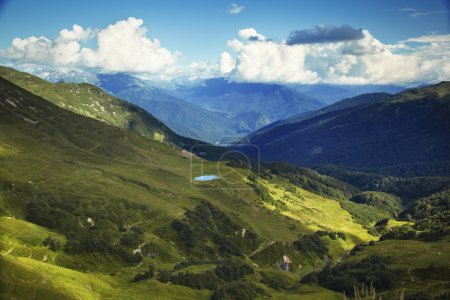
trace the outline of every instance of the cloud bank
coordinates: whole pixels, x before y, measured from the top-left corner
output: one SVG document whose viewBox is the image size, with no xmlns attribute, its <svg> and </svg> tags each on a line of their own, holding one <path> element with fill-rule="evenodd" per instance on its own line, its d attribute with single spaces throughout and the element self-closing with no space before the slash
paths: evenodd
<svg viewBox="0 0 450 300">
<path fill-rule="evenodd" d="M 181 53 L 164 48 L 157 38 L 149 38 L 142 19 L 131 18 L 117 22 L 101 29 L 84 28 L 75 24 L 72 28 L 61 30 L 57 38 L 53 40 L 43 36 L 35 36 L 13 39 L 10 47 L 0 51 L 0 63 L 35 73 L 57 70 L 64 72 L 75 70 L 100 73 L 125 72 L 147 79 L 182 82 L 199 80 L 213 77 L 224 76 L 236 81 L 289 83 L 296 84 L 395 84 L 409 86 L 424 83 L 433 83 L 450 79 L 450 34 L 418 36 L 391 44 L 385 44 L 377 39 L 367 30 L 354 28 L 348 25 L 340 26 L 322 25 L 310 29 L 293 31 L 286 40 L 276 42 L 260 33 L 254 28 L 244 28 L 238 31 L 238 36 L 226 42 L 229 49 L 221 54 L 217 63 L 198 62 L 182 65 L 180 61 Z"/>
<path fill-rule="evenodd" d="M 228 75 L 234 80 L 243 81 L 312 84 L 320 83 L 337 84 L 389 84 L 414 85 L 420 83 L 432 83 L 450 79 L 450 35 L 433 35 L 414 38 L 394 44 L 384 44 L 377 39 L 367 30 L 353 28 L 349 26 L 334 27 L 330 26 L 319 26 L 312 29 L 293 32 L 286 41 L 276 42 L 265 39 L 248 39 L 249 36 L 264 36 L 252 28 L 239 31 L 241 40 L 236 39 L 228 41 L 228 45 L 233 52 L 222 52 L 219 70 Z"/>
</svg>

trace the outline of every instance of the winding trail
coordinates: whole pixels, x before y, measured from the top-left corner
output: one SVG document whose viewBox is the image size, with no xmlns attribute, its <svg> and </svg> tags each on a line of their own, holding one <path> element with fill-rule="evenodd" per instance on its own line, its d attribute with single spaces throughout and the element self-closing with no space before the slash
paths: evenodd
<svg viewBox="0 0 450 300">
<path fill-rule="evenodd" d="M 274 244 L 276 241 L 272 240 L 274 241 L 267 242 L 269 243 L 264 243 L 264 242 L 254 251 L 249 255 L 250 258 L 255 255 L 259 253 L 268 247 Z"/>
<path fill-rule="evenodd" d="M 407 271 L 407 272 L 411 279 L 411 282 L 415 282 L 415 279 L 412 273 L 411 272 L 412 268 L 409 268 Z"/>
<path fill-rule="evenodd" d="M 140 244 L 137 249 L 133 250 L 133 254 L 140 253 L 142 257 L 143 256 L 142 253 L 142 247 L 146 244 L 148 243 L 146 242 L 144 242 Z M 133 267 L 132 267 L 134 271 L 139 268 L 143 264 L 144 260 L 143 258 L 142 261 L 137 265 Z"/>
</svg>

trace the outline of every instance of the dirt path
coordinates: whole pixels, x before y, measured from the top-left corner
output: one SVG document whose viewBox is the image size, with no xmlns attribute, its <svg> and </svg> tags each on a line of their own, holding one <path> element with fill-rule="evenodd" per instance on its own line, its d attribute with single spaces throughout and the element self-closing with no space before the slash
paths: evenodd
<svg viewBox="0 0 450 300">
<path fill-rule="evenodd" d="M 255 255 L 259 253 L 268 247 L 274 244 L 277 241 L 271 241 L 267 243 L 262 243 L 258 248 L 249 255 L 250 258 Z"/>
<path fill-rule="evenodd" d="M 9 250 L 1 254 L 4 256 L 9 255 L 14 249 L 14 247 L 11 247 Z"/>
<path fill-rule="evenodd" d="M 133 250 L 133 254 L 140 253 L 142 257 L 142 247 L 146 244 L 148 243 L 146 242 L 144 242 L 142 243 L 138 246 L 138 248 Z M 139 264 L 133 267 L 133 270 L 135 270 L 139 268 L 143 264 L 144 260 L 142 260 Z"/>
<path fill-rule="evenodd" d="M 407 272 L 411 279 L 411 282 L 415 282 L 415 279 L 412 273 L 411 272 L 412 268 L 409 268 L 407 271 Z"/>
</svg>

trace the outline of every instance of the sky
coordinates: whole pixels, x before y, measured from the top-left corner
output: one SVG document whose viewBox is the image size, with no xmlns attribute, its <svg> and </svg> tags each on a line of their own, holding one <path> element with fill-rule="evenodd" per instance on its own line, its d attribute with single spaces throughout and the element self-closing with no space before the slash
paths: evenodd
<svg viewBox="0 0 450 300">
<path fill-rule="evenodd" d="M 156 80 L 191 79 L 226 76 L 233 80 L 288 83 L 393 84 L 411 85 L 418 83 L 427 83 L 450 79 L 449 59 L 450 41 L 449 23 L 450 7 L 448 1 L 428 0 L 392 1 L 297 1 L 266 0 L 228 1 L 219 0 L 199 1 L 146 1 L 142 0 L 114 1 L 50 1 L 0 0 L 0 63 L 30 71 L 49 69 L 66 71 L 72 69 L 93 72 L 125 72 Z"/>
</svg>

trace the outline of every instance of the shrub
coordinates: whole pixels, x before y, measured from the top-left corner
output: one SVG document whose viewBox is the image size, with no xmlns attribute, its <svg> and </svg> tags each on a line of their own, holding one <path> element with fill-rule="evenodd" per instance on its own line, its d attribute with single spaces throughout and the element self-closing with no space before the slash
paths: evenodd
<svg viewBox="0 0 450 300">
<path fill-rule="evenodd" d="M 148 270 L 143 273 L 138 273 L 134 278 L 134 282 L 142 281 L 143 280 L 153 278 L 156 272 L 156 267 L 153 265 L 149 265 Z"/>
<path fill-rule="evenodd" d="M 217 288 L 218 279 L 216 275 L 213 271 L 207 271 L 203 273 L 198 273 L 184 272 L 173 275 L 170 276 L 170 280 L 173 284 L 186 286 L 195 289 L 206 289 L 213 290 Z"/>
<path fill-rule="evenodd" d="M 47 247 L 51 250 L 56 252 L 57 251 L 59 250 L 60 246 L 58 240 L 54 239 L 53 238 L 49 236 L 43 241 L 43 245 Z"/>
<path fill-rule="evenodd" d="M 158 275 L 157 276 L 157 280 L 163 283 L 168 283 L 170 280 L 171 276 L 170 272 L 166 271 L 159 271 Z"/>
<path fill-rule="evenodd" d="M 274 274 L 262 272 L 261 274 L 263 278 L 261 279 L 261 283 L 263 283 L 274 289 L 279 291 L 282 290 L 286 290 L 288 289 L 290 284 L 289 279 L 285 277 L 280 274 Z"/>
<path fill-rule="evenodd" d="M 253 299 L 259 295 L 259 294 L 264 295 L 264 290 L 251 283 L 244 281 L 232 281 L 234 282 L 227 283 L 217 289 L 213 294 L 211 298 L 213 300 L 249 300 Z"/>
<path fill-rule="evenodd" d="M 143 241 L 142 236 L 134 232 L 132 233 L 126 233 L 120 238 L 120 242 L 122 246 L 123 245 L 127 247 L 135 247 L 142 243 Z"/>
<path fill-rule="evenodd" d="M 315 282 L 329 289 L 340 292 L 345 292 L 346 295 L 353 296 L 354 292 L 354 285 L 363 283 L 367 286 L 373 285 L 374 289 L 381 290 L 388 289 L 392 287 L 393 282 L 397 277 L 395 273 L 387 268 L 384 259 L 375 255 L 365 258 L 359 262 L 355 262 L 343 264 L 339 264 L 333 267 L 328 266 L 318 273 L 312 273 L 304 277 L 301 281 L 303 283 L 308 283 Z"/>
<path fill-rule="evenodd" d="M 328 254 L 328 248 L 326 244 L 320 237 L 323 232 L 317 232 L 311 235 L 304 235 L 299 239 L 293 242 L 294 247 L 305 255 L 310 255 L 316 256 L 320 258 Z"/>
<path fill-rule="evenodd" d="M 248 275 L 253 274 L 254 272 L 253 268 L 249 265 L 245 263 L 241 262 L 237 260 L 228 260 L 223 262 L 217 266 L 215 270 L 215 274 L 220 278 L 226 281 L 231 281 L 241 279 Z"/>
</svg>

